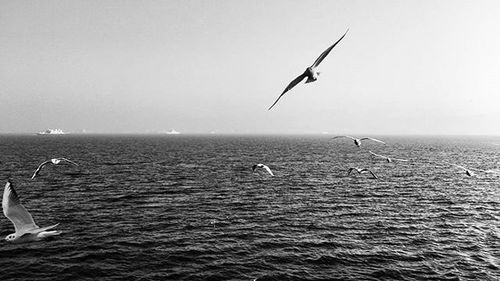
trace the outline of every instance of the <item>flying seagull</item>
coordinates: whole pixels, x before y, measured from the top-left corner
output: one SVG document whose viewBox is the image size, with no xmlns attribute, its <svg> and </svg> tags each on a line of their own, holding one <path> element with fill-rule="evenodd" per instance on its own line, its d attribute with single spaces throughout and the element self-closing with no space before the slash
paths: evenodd
<svg viewBox="0 0 500 281">
<path fill-rule="evenodd" d="M 337 136 L 332 139 L 335 139 L 344 137 L 349 138 L 353 140 L 355 145 L 358 147 L 362 146 L 361 145 L 361 141 L 364 140 L 370 140 L 384 144 L 386 143 L 382 141 L 374 138 L 368 137 L 366 137 L 358 139 L 351 136 Z"/>
<path fill-rule="evenodd" d="M 286 92 L 290 90 L 307 77 L 306 83 L 313 82 L 317 80 L 320 73 L 316 69 L 319 65 L 329 53 L 344 37 L 347 33 L 349 29 L 347 29 L 343 36 L 321 54 L 312 65 L 305 70 L 305 72 L 300 75 L 290 82 L 289 84 L 275 102 L 271 106 L 268 110 L 270 110 L 280 99 Z"/>
<path fill-rule="evenodd" d="M 375 156 L 383 158 L 389 163 L 393 162 L 394 161 L 401 161 L 406 162 L 410 160 L 401 159 L 393 158 L 392 158 L 385 156 L 377 154 L 371 151 L 369 151 L 369 153 Z"/>
<path fill-rule="evenodd" d="M 374 174 L 371 170 L 364 168 L 362 169 L 358 168 L 353 167 L 349 168 L 348 172 L 348 176 L 350 175 L 353 170 L 357 172 L 359 173 L 357 174 L 370 173 L 374 179 L 378 179 L 378 178 L 375 173 Z"/>
<path fill-rule="evenodd" d="M 15 232 L 5 237 L 5 240 L 9 242 L 18 243 L 34 241 L 38 241 L 51 236 L 58 235 L 62 232 L 58 231 L 46 231 L 57 226 L 59 224 L 41 228 L 36 225 L 31 215 L 20 202 L 19 198 L 10 181 L 7 181 L 4 190 L 2 202 L 3 214 L 14 224 Z"/>
<path fill-rule="evenodd" d="M 484 170 L 473 168 L 466 168 L 466 167 L 451 163 L 443 162 L 446 164 L 454 166 L 463 170 L 464 170 L 466 175 L 470 177 L 474 176 L 475 175 L 472 171 L 482 172 L 489 173 L 499 174 L 498 172 L 490 170 Z"/>
<path fill-rule="evenodd" d="M 254 165 L 253 165 L 252 169 L 255 173 L 256 168 L 264 168 L 271 176 L 275 176 L 274 175 L 270 168 L 267 166 L 263 164 L 259 164 L 261 163 Z"/>
<path fill-rule="evenodd" d="M 465 167 L 458 165 L 450 163 L 447 163 L 453 166 L 457 167 L 464 170 L 466 175 L 470 177 L 473 177 L 471 176 L 475 175 L 471 170 Z"/>
<path fill-rule="evenodd" d="M 40 164 L 33 174 L 31 178 L 32 179 L 34 179 L 38 174 L 44 165 L 51 163 L 55 165 L 59 164 L 61 161 L 65 161 L 73 164 L 77 166 L 78 166 L 78 164 L 68 159 L 64 158 L 52 158 L 54 159 L 47 160 Z"/>
</svg>

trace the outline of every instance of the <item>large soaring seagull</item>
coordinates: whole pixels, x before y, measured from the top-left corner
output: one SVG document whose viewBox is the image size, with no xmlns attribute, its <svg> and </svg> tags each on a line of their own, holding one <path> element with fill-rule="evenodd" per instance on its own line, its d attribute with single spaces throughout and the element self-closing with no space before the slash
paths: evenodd
<svg viewBox="0 0 500 281">
<path fill-rule="evenodd" d="M 20 202 L 19 198 L 10 181 L 7 181 L 3 194 L 2 205 L 4 215 L 14 224 L 15 232 L 5 237 L 5 240 L 9 242 L 19 243 L 23 242 L 38 241 L 48 237 L 61 234 L 59 231 L 47 231 L 57 226 L 59 224 L 41 228 L 36 225 L 31 215 Z"/>
<path fill-rule="evenodd" d="M 285 89 L 275 102 L 272 105 L 268 110 L 270 110 L 280 99 L 284 94 L 290 90 L 299 83 L 305 78 L 307 78 L 306 82 L 304 83 L 309 83 L 317 80 L 320 73 L 320 72 L 315 69 L 319 66 L 319 65 L 330 52 L 344 37 L 347 33 L 349 29 L 347 29 L 347 30 L 341 38 L 331 46 L 322 53 L 311 66 L 306 69 L 304 73 L 303 73 L 297 77 L 292 81 L 290 83 Z"/>
</svg>

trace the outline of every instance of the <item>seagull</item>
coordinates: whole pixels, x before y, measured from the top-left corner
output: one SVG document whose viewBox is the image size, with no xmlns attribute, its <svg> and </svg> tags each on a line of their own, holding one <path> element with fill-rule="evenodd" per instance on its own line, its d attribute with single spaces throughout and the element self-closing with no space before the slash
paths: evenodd
<svg viewBox="0 0 500 281">
<path fill-rule="evenodd" d="M 374 179 L 378 179 L 378 178 L 375 173 L 374 174 L 371 170 L 364 168 L 363 169 L 351 167 L 350 169 L 349 167 L 348 173 L 348 177 L 353 170 L 357 172 L 359 173 L 357 174 L 370 173 L 373 177 Z"/>
<path fill-rule="evenodd" d="M 466 168 L 466 167 L 451 163 L 444 162 L 446 163 L 444 164 L 448 164 L 464 170 L 466 175 L 470 177 L 474 176 L 475 175 L 471 170 L 488 173 L 491 173 L 500 174 L 496 172 L 491 170 L 484 170 L 473 168 Z"/>
<path fill-rule="evenodd" d="M 392 158 L 385 156 L 374 153 L 371 151 L 368 152 L 373 155 L 378 157 L 385 158 L 385 160 L 389 163 L 393 162 L 394 160 L 397 161 L 401 161 L 406 162 L 410 160 L 401 159 L 393 158 Z"/>
<path fill-rule="evenodd" d="M 64 158 L 52 158 L 54 159 L 47 160 L 40 164 L 33 174 L 31 178 L 32 179 L 33 179 L 37 176 L 41 169 L 41 168 L 47 164 L 51 163 L 55 165 L 59 164 L 62 161 L 66 161 L 75 165 L 78 166 L 78 164 L 68 159 Z"/>
<path fill-rule="evenodd" d="M 5 237 L 5 240 L 9 242 L 18 243 L 34 241 L 39 241 L 50 236 L 59 235 L 61 231 L 46 231 L 57 226 L 59 224 L 41 228 L 36 225 L 31 215 L 20 202 L 19 198 L 10 181 L 7 181 L 3 195 L 2 206 L 4 215 L 14 224 L 15 232 Z"/>
<path fill-rule="evenodd" d="M 275 176 L 274 175 L 270 168 L 267 166 L 263 164 L 259 164 L 261 163 L 254 165 L 253 165 L 252 169 L 255 173 L 256 168 L 264 168 L 271 176 Z"/>
<path fill-rule="evenodd" d="M 335 139 L 344 137 L 349 138 L 353 140 L 355 145 L 358 147 L 362 146 L 361 145 L 361 141 L 364 140 L 370 140 L 384 144 L 386 143 L 382 141 L 374 138 L 369 137 L 365 137 L 360 139 L 355 138 L 351 136 L 337 136 L 332 139 Z"/>
<path fill-rule="evenodd" d="M 472 171 L 465 167 L 458 165 L 450 163 L 447 163 L 453 166 L 457 167 L 464 170 L 466 175 L 470 177 L 473 177 L 471 176 L 475 175 Z"/>
<path fill-rule="evenodd" d="M 347 33 L 349 29 L 347 29 L 343 36 L 321 54 L 312 65 L 305 70 L 305 72 L 300 75 L 293 80 L 289 84 L 278 98 L 272 105 L 268 110 L 272 109 L 273 107 L 286 92 L 290 90 L 307 77 L 306 83 L 313 82 L 317 80 L 320 73 L 316 69 L 319 65 L 329 53 L 344 37 Z"/>
</svg>

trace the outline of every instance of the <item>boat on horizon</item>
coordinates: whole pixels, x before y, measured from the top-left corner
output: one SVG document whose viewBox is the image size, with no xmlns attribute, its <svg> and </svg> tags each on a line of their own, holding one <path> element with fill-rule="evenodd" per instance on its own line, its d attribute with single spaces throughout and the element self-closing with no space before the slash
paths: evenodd
<svg viewBox="0 0 500 281">
<path fill-rule="evenodd" d="M 173 135 L 175 135 L 182 134 L 174 129 L 171 130 L 166 132 L 166 134 Z"/>
<path fill-rule="evenodd" d="M 60 129 L 47 129 L 46 131 L 35 133 L 38 135 L 59 135 L 66 134 L 65 132 Z"/>
</svg>

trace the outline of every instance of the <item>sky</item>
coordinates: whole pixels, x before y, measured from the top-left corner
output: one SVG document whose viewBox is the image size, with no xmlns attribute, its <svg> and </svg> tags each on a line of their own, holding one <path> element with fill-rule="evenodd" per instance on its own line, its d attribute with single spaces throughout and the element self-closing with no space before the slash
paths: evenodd
<svg viewBox="0 0 500 281">
<path fill-rule="evenodd" d="M 383 1 L 379 0 L 351 1 L 248 1 L 197 1 L 96 1 L 0 1 L 0 133 L 31 133 L 53 128 L 76 133 L 155 133 L 174 129 L 183 133 L 270 134 L 421 134 L 500 135 L 500 1 Z M 284 95 L 272 110 L 267 110 L 290 82 L 312 64 L 323 51 L 337 40 L 349 27 L 349 32 L 320 65 L 321 75 L 316 82 L 299 85 Z"/>
</svg>

